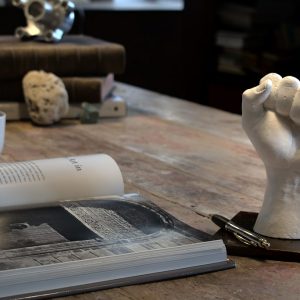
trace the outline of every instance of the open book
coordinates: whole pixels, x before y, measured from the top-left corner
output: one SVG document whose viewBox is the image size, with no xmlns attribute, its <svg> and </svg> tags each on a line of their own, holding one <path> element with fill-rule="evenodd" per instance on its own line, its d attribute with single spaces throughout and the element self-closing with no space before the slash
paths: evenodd
<svg viewBox="0 0 300 300">
<path fill-rule="evenodd" d="M 123 181 L 120 169 L 112 158 L 106 155 L 97 154 L 82 156 L 0 164 L 0 297 L 23 298 L 45 296 L 50 297 L 125 285 L 177 277 L 230 268 L 235 265 L 227 258 L 226 250 L 222 240 L 214 240 L 208 235 L 184 224 L 138 194 L 124 194 Z"/>
</svg>

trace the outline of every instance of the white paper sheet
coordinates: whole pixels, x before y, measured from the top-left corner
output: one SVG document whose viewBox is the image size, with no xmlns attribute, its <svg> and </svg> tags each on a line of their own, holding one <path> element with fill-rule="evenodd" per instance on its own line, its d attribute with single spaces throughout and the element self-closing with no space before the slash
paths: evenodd
<svg viewBox="0 0 300 300">
<path fill-rule="evenodd" d="M 124 195 L 124 185 L 121 172 L 117 164 L 110 156 L 103 154 L 93 154 L 95 155 L 78 156 L 11 163 L 4 163 L 0 164 L 0 209 L 3 210 L 14 208 L 35 207 L 55 204 L 60 201 L 81 199 L 95 197 Z"/>
</svg>

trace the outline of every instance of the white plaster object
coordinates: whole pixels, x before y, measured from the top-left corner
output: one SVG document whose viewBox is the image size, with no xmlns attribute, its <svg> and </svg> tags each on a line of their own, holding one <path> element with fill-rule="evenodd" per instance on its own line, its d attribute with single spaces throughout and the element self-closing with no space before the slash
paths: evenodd
<svg viewBox="0 0 300 300">
<path fill-rule="evenodd" d="M 23 77 L 23 90 L 25 99 L 30 117 L 33 122 L 40 125 L 50 125 L 60 120 L 69 110 L 68 95 L 63 82 L 60 78 L 53 74 L 42 71 L 30 71 Z"/>
<path fill-rule="evenodd" d="M 247 90 L 243 93 L 242 100 L 242 121 L 243 127 L 248 136 L 265 165 L 267 177 L 267 184 L 263 204 L 254 227 L 255 231 L 263 235 L 271 237 L 291 239 L 300 239 L 300 82 L 296 77 L 288 76 L 283 78 L 279 75 L 275 73 L 270 73 L 261 79 L 258 86 Z"/>
</svg>

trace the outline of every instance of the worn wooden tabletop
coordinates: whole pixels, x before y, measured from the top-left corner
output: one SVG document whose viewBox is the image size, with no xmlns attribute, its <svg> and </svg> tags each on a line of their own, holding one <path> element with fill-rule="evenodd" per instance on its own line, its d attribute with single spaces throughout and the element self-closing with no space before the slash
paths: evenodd
<svg viewBox="0 0 300 300">
<path fill-rule="evenodd" d="M 190 208 L 193 205 L 204 211 L 218 213 L 231 217 L 241 210 L 258 211 L 262 202 L 265 183 L 265 173 L 262 163 L 242 130 L 240 116 L 231 114 L 123 84 L 119 84 L 116 93 L 123 96 L 128 104 L 128 114 L 125 118 L 100 120 L 99 124 L 83 125 L 76 120 L 65 120 L 59 125 L 51 127 L 37 127 L 28 122 L 7 122 L 5 147 L 0 161 L 15 161 L 97 153 L 106 153 L 115 158 L 123 173 L 127 192 L 139 192 L 178 218 L 195 227 L 212 234 L 218 229 L 209 221 L 195 214 Z M 74 296 L 67 299 L 140 299 L 300 299 L 300 263 L 260 260 L 233 256 L 238 268 L 229 270 L 174 280 L 118 288 Z"/>
</svg>

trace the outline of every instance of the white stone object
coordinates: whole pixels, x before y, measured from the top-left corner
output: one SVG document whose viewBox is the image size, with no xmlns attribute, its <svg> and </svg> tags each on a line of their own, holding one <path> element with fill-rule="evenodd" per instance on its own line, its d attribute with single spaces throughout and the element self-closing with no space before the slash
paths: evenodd
<svg viewBox="0 0 300 300">
<path fill-rule="evenodd" d="M 23 91 L 28 110 L 29 116 L 34 123 L 41 125 L 50 125 L 60 120 L 67 113 L 69 109 L 68 94 L 61 79 L 52 73 L 47 73 L 43 71 L 30 71 L 23 77 Z"/>
<path fill-rule="evenodd" d="M 243 127 L 265 165 L 267 177 L 267 184 L 263 204 L 254 227 L 255 231 L 263 235 L 276 238 L 295 239 L 300 239 L 300 82 L 296 77 L 288 76 L 283 78 L 279 75 L 275 73 L 270 73 L 261 79 L 258 86 L 247 90 L 243 93 L 242 100 L 242 121 Z"/>
</svg>

